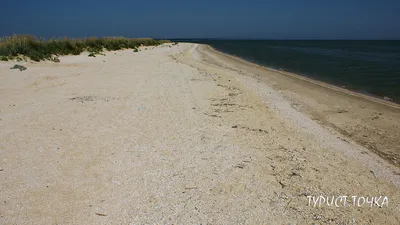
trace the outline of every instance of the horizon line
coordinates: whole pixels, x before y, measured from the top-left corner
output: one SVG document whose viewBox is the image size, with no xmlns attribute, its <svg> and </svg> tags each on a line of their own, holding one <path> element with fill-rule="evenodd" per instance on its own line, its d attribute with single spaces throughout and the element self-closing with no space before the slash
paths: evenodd
<svg viewBox="0 0 400 225">
<path fill-rule="evenodd" d="M 345 39 L 321 38 L 316 39 L 310 38 L 170 38 L 164 37 L 162 38 L 153 38 L 156 39 L 177 40 L 261 40 L 282 41 L 400 41 L 400 39 L 349 39 L 343 38 Z"/>
</svg>

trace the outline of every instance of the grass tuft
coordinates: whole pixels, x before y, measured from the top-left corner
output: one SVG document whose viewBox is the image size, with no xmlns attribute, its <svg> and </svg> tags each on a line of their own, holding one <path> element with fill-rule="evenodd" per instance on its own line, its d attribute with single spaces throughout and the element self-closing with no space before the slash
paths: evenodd
<svg viewBox="0 0 400 225">
<path fill-rule="evenodd" d="M 92 37 L 84 39 L 55 39 L 47 40 L 39 39 L 31 35 L 14 35 L 12 36 L 0 38 L 0 60 L 5 61 L 11 59 L 18 58 L 21 56 L 25 56 L 35 61 L 48 60 L 54 60 L 53 56 L 68 55 L 78 55 L 85 51 L 95 54 L 93 55 L 99 54 L 105 49 L 111 51 L 125 49 L 136 49 L 141 46 L 155 46 L 170 42 L 166 40 L 155 40 L 148 38 L 143 38 L 139 39 L 119 37 L 108 37 L 102 38 Z"/>
<path fill-rule="evenodd" d="M 51 61 L 56 62 L 60 62 L 59 58 L 57 57 L 53 57 L 51 60 Z"/>
<path fill-rule="evenodd" d="M 21 71 L 28 69 L 26 67 L 21 65 L 15 64 L 14 66 L 9 69 L 19 69 Z"/>
</svg>

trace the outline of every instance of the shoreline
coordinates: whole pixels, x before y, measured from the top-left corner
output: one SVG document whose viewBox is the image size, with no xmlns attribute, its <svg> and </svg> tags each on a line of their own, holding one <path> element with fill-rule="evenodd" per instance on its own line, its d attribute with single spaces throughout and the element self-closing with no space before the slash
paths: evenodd
<svg viewBox="0 0 400 225">
<path fill-rule="evenodd" d="M 359 92 L 355 90 L 345 88 L 338 85 L 333 84 L 313 78 L 309 76 L 303 75 L 299 73 L 291 72 L 266 66 L 266 65 L 259 64 L 256 62 L 252 62 L 251 60 L 247 60 L 238 56 L 232 55 L 216 49 L 210 45 L 206 44 L 201 44 L 207 46 L 211 50 L 219 53 L 231 58 L 242 62 L 243 63 L 251 64 L 253 66 L 285 75 L 286 76 L 290 76 L 294 78 L 302 80 L 334 90 L 343 92 L 353 96 L 369 100 L 378 103 L 383 104 L 400 110 L 400 104 L 394 101 L 384 100 L 385 96 L 380 96 L 369 93 L 365 93 Z"/>
<path fill-rule="evenodd" d="M 229 68 L 235 70 L 242 74 L 249 73 L 248 75 L 264 82 L 268 84 L 277 82 L 279 84 L 273 86 L 278 90 L 286 92 L 285 97 L 300 110 L 308 114 L 312 119 L 325 126 L 334 129 L 343 135 L 368 149 L 372 152 L 395 166 L 400 167 L 400 134 L 395 134 L 400 132 L 400 105 L 356 92 L 302 76 L 297 74 L 276 70 L 244 60 L 244 59 L 221 52 L 208 45 L 198 44 L 206 50 L 226 58 L 226 62 L 233 61 Z M 241 63 L 236 65 L 235 62 Z"/>
</svg>

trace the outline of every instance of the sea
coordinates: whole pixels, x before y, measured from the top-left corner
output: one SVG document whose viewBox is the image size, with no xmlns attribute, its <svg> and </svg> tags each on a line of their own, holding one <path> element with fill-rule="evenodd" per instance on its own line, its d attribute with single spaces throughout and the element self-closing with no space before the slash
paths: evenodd
<svg viewBox="0 0 400 225">
<path fill-rule="evenodd" d="M 260 65 L 293 73 L 365 94 L 399 103 L 400 103 L 400 40 L 234 40 L 212 39 L 176 39 L 175 42 L 186 42 L 207 44 L 220 51 Z"/>
</svg>

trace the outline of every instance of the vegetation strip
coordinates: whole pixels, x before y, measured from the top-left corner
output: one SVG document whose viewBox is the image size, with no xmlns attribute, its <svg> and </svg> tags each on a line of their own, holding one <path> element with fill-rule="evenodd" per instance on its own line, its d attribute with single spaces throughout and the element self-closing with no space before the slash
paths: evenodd
<svg viewBox="0 0 400 225">
<path fill-rule="evenodd" d="M 32 60 L 37 61 L 46 60 L 59 61 L 57 57 L 53 56 L 66 55 L 78 55 L 85 51 L 89 51 L 91 56 L 101 53 L 104 49 L 109 51 L 125 49 L 135 49 L 137 52 L 137 48 L 141 46 L 155 46 L 171 42 L 167 40 L 156 40 L 149 38 L 141 38 L 137 39 L 133 38 L 115 37 L 109 37 L 101 38 L 93 37 L 82 39 L 51 39 L 49 40 L 39 39 L 31 35 L 15 35 L 7 37 L 0 38 L 0 60 L 5 61 L 11 60 L 13 59 L 22 60 L 21 56 L 24 57 L 28 57 Z"/>
</svg>

